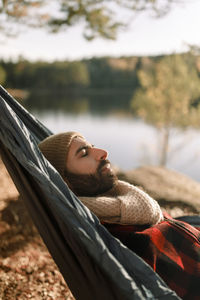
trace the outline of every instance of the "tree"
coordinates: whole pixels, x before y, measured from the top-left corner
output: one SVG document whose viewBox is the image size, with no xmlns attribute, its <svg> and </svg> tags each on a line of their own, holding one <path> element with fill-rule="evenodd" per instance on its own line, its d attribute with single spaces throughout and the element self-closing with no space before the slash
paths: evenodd
<svg viewBox="0 0 200 300">
<path fill-rule="evenodd" d="M 187 126 L 191 124 L 193 119 L 196 115 L 195 111 L 199 110 L 198 105 L 194 107 L 195 100 L 200 96 L 200 82 L 194 58 L 190 54 L 186 55 L 173 55 L 164 57 L 155 62 L 147 58 L 143 60 L 143 67 L 138 71 L 138 75 L 140 86 L 136 91 L 131 102 L 132 109 L 135 113 L 146 121 L 152 124 L 163 133 L 163 137 L 161 147 L 159 163 L 161 165 L 165 165 L 167 161 L 167 155 L 169 143 L 170 132 L 173 127 L 185 128 Z"/>
<path fill-rule="evenodd" d="M 114 39 L 119 29 L 127 25 L 125 21 L 119 22 L 116 18 L 116 8 L 124 8 L 130 11 L 137 12 L 147 10 L 151 12 L 156 16 L 162 16 L 169 12 L 174 4 L 186 2 L 183 0 L 105 0 L 36 0 L 0 0 L 0 30 L 6 34 L 16 34 L 16 23 L 20 23 L 24 25 L 39 27 L 43 26 L 48 28 L 53 32 L 57 32 L 60 30 L 65 29 L 81 21 L 85 22 L 83 35 L 89 40 L 99 36 L 106 38 Z"/>
<path fill-rule="evenodd" d="M 65 71 L 66 83 L 67 86 L 76 87 L 86 87 L 89 85 L 90 81 L 89 74 L 86 66 L 83 62 L 75 61 L 73 62 L 69 62 L 67 66 Z"/>
</svg>

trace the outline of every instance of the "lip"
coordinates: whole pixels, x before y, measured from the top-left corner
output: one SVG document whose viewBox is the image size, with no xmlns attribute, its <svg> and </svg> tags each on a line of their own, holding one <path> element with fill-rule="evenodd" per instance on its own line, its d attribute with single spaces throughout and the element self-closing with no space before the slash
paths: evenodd
<svg viewBox="0 0 200 300">
<path fill-rule="evenodd" d="M 107 163 L 102 167 L 101 171 L 104 172 L 110 170 L 111 165 L 109 164 L 111 163 Z"/>
</svg>

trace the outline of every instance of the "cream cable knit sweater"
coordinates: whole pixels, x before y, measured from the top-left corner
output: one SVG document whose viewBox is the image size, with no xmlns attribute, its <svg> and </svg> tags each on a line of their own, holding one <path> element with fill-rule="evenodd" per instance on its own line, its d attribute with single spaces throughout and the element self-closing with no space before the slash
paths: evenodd
<svg viewBox="0 0 200 300">
<path fill-rule="evenodd" d="M 152 225 L 161 222 L 163 219 L 163 215 L 159 205 L 157 202 L 144 192 L 138 188 L 126 182 L 122 181 L 118 181 L 118 183 L 115 187 L 105 194 L 95 197 L 79 197 L 82 202 L 102 221 L 111 223 L 128 224 L 148 224 Z"/>
</svg>

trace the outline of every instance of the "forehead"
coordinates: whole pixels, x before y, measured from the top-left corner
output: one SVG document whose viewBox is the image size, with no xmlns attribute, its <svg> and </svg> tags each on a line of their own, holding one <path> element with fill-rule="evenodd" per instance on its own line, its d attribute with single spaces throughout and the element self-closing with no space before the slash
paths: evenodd
<svg viewBox="0 0 200 300">
<path fill-rule="evenodd" d="M 69 156 L 75 155 L 76 151 L 82 146 L 87 144 L 87 141 L 83 138 L 79 137 L 75 137 L 71 143 L 69 150 L 68 155 Z"/>
</svg>

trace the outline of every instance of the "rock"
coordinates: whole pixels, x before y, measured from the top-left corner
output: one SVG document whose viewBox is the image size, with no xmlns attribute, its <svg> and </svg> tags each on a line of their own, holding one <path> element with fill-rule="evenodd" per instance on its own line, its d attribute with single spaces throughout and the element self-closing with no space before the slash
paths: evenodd
<svg viewBox="0 0 200 300">
<path fill-rule="evenodd" d="M 125 172 L 118 172 L 119 179 L 124 180 L 130 183 L 140 187 L 160 203 L 161 206 L 168 206 L 172 207 L 174 206 L 182 208 L 188 208 L 191 212 L 196 213 L 200 213 L 200 184 L 192 179 L 184 175 L 173 170 L 168 169 L 164 167 L 152 166 L 144 166 L 133 170 Z"/>
</svg>

